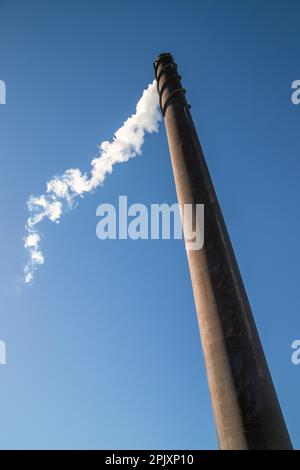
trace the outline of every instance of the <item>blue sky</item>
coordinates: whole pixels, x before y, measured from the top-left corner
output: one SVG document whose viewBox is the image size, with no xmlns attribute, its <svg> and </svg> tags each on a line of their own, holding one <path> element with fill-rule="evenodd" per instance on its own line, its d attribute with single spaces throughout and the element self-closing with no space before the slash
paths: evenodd
<svg viewBox="0 0 300 470">
<path fill-rule="evenodd" d="M 147 136 L 142 155 L 116 167 L 103 186 L 64 217 L 59 225 L 45 223 L 42 228 L 46 264 L 38 270 L 34 286 L 23 288 L 19 282 L 25 260 L 22 239 L 27 216 L 26 201 L 29 195 L 43 193 L 47 179 L 72 167 L 88 170 L 90 160 L 96 155 L 98 143 L 109 138 L 133 111 L 143 89 L 153 80 L 152 62 L 158 53 L 170 50 L 178 63 L 197 128 L 237 256 L 288 427 L 295 447 L 300 447 L 299 422 L 300 366 L 291 365 L 291 342 L 300 337 L 299 264 L 299 135 L 300 107 L 291 104 L 291 82 L 299 78 L 299 2 L 285 1 L 134 1 L 0 0 L 0 78 L 7 84 L 7 104 L 0 107 L 1 200 L 0 337 L 7 344 L 7 365 L 0 367 L 1 448 L 100 448 L 215 449 L 217 445 L 185 252 L 182 241 L 101 241 L 96 238 L 96 207 L 102 202 L 117 203 L 119 195 L 127 195 L 129 202 L 175 203 L 176 196 L 165 133 L 162 123 L 158 134 Z"/>
</svg>

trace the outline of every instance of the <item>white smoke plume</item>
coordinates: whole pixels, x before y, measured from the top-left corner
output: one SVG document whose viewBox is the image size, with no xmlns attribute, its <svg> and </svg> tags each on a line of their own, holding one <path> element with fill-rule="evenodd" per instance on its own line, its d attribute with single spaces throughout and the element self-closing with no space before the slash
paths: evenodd
<svg viewBox="0 0 300 470">
<path fill-rule="evenodd" d="M 137 104 L 135 113 L 126 120 L 122 126 L 114 134 L 112 141 L 104 141 L 98 146 L 99 154 L 91 163 L 91 173 L 83 173 L 78 169 L 68 169 L 61 176 L 56 176 L 47 182 L 45 194 L 38 196 L 31 195 L 28 200 L 29 216 L 25 226 L 26 234 L 24 238 L 24 246 L 26 250 L 27 260 L 24 270 L 24 282 L 28 284 L 32 283 L 37 266 L 44 263 L 44 256 L 40 248 L 41 239 L 39 225 L 44 219 L 48 219 L 52 222 L 58 223 L 63 213 L 74 206 L 74 201 L 102 185 L 107 175 L 112 172 L 114 164 L 128 161 L 131 158 L 140 155 L 146 132 L 151 133 L 158 131 L 158 123 L 161 118 L 159 110 L 156 84 L 154 80 L 144 92 Z"/>
</svg>

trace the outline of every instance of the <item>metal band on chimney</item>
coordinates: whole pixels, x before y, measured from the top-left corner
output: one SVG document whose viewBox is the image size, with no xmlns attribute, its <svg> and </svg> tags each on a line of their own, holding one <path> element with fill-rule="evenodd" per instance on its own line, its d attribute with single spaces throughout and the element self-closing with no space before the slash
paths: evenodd
<svg viewBox="0 0 300 470">
<path fill-rule="evenodd" d="M 181 87 L 181 76 L 177 72 L 177 64 L 174 63 L 172 55 L 167 53 L 158 57 L 154 64 L 156 81 L 157 81 L 157 88 L 159 96 L 159 102 L 160 106 L 163 116 L 165 116 L 166 110 L 170 103 L 172 98 L 178 93 L 186 93 L 185 89 Z M 163 95 L 165 91 L 169 93 L 167 96 L 163 104 Z M 161 87 L 160 85 L 161 77 L 166 77 Z M 159 73 L 157 73 L 160 65 L 161 65 L 161 69 Z M 173 80 L 174 81 L 173 90 L 171 83 Z M 164 62 L 167 61 L 167 63 Z"/>
<path fill-rule="evenodd" d="M 186 89 L 182 88 L 177 88 L 170 93 L 166 99 L 166 100 L 162 108 L 162 114 L 164 118 L 166 111 L 166 110 L 170 103 L 170 102 L 174 95 L 181 92 L 185 94 L 186 93 Z"/>
<path fill-rule="evenodd" d="M 160 102 L 160 106 L 161 110 L 163 108 L 162 103 L 162 98 L 164 90 L 167 88 L 169 82 L 174 79 L 179 78 L 180 81 L 181 77 L 181 76 L 177 74 L 174 74 L 168 77 L 167 77 L 162 86 L 159 91 L 159 89 L 158 88 Z"/>
</svg>

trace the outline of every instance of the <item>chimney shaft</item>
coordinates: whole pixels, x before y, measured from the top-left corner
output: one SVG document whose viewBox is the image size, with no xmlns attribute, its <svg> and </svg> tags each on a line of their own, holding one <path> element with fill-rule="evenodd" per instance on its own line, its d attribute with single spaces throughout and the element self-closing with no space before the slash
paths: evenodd
<svg viewBox="0 0 300 470">
<path fill-rule="evenodd" d="M 154 64 L 161 109 L 164 118 L 179 204 L 204 204 L 205 218 L 204 230 L 205 240 L 202 250 L 187 251 L 188 260 L 209 386 L 220 449 L 293 449 L 276 394 L 237 263 L 218 201 L 195 128 L 176 65 L 171 54 L 167 53 L 159 55 Z"/>
</svg>

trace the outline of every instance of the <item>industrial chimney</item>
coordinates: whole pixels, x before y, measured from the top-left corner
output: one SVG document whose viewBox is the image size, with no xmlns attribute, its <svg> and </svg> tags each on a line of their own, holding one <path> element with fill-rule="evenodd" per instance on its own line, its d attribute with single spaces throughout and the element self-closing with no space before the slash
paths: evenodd
<svg viewBox="0 0 300 470">
<path fill-rule="evenodd" d="M 190 110 L 176 65 L 170 52 L 159 55 L 154 64 L 156 78 L 161 107 L 166 129 L 178 199 L 181 208 L 184 204 L 204 204 L 204 234 L 205 240 L 203 249 L 187 251 L 188 260 L 207 374 L 218 438 L 219 448 L 224 450 L 281 449 L 292 449 L 292 446 L 261 344 L 244 286 L 213 185 L 193 122 Z"/>
</svg>

